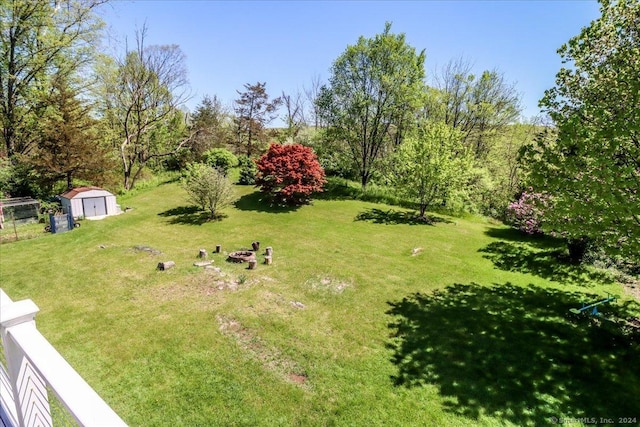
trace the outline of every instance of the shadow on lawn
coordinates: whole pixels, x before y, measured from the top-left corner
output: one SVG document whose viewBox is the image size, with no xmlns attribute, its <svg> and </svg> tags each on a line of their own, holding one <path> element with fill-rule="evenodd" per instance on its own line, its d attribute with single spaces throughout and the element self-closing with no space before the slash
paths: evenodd
<svg viewBox="0 0 640 427">
<path fill-rule="evenodd" d="M 235 203 L 235 207 L 240 210 L 247 211 L 253 211 L 271 213 L 288 213 L 297 210 L 300 206 L 283 206 L 274 204 L 265 195 L 258 191 L 240 197 Z"/>
<path fill-rule="evenodd" d="M 544 235 L 530 235 L 513 228 L 492 228 L 494 227 L 486 229 L 485 234 L 496 239 L 520 243 L 525 242 L 533 247 L 541 249 L 555 249 L 560 251 L 567 250 L 566 242 L 565 240 Z"/>
<path fill-rule="evenodd" d="M 410 388 L 430 384 L 437 385 L 449 411 L 476 420 L 483 414 L 509 421 L 517 425 L 549 425 L 554 417 L 640 417 L 640 365 L 636 362 L 640 356 L 640 331 L 586 315 L 576 315 L 569 313 L 570 308 L 579 307 L 582 300 L 596 300 L 600 297 L 532 286 L 520 288 L 509 283 L 487 287 L 473 283 L 469 285 L 456 284 L 429 294 L 412 294 L 397 302 L 388 303 L 391 307 L 387 313 L 395 318 L 388 326 L 393 331 L 389 347 L 393 352 L 392 361 L 399 371 L 391 378 L 395 385 Z M 615 304 L 600 307 L 605 316 L 626 317 L 640 309 L 637 303 Z"/>
<path fill-rule="evenodd" d="M 492 261 L 495 266 L 502 270 L 533 274 L 543 278 L 561 283 L 572 284 L 588 285 L 594 282 L 603 283 L 612 283 L 612 279 L 605 273 L 592 270 L 580 265 L 576 265 L 569 262 L 565 249 L 552 246 L 550 242 L 545 243 L 547 249 L 536 249 L 526 242 L 516 242 L 496 241 L 479 250 L 484 253 L 483 257 Z"/>
<path fill-rule="evenodd" d="M 160 213 L 157 215 L 164 217 L 170 217 L 170 223 L 173 224 L 202 225 L 212 220 L 205 211 L 204 213 L 198 206 L 180 206 Z M 218 219 L 223 217 L 222 215 Z"/>
<path fill-rule="evenodd" d="M 370 221 L 374 223 L 387 225 L 394 224 L 425 225 L 433 225 L 441 222 L 448 223 L 452 223 L 452 222 L 444 218 L 432 215 L 421 217 L 410 211 L 383 210 L 375 208 L 372 208 L 358 214 L 355 219 L 357 221 Z"/>
</svg>

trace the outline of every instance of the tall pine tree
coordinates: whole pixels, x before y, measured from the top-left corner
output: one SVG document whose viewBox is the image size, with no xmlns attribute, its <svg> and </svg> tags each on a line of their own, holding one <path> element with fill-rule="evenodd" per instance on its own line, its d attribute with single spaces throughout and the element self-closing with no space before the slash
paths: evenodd
<svg viewBox="0 0 640 427">
<path fill-rule="evenodd" d="M 52 90 L 47 99 L 48 107 L 42 122 L 42 131 L 41 140 L 34 155 L 26 160 L 37 169 L 44 184 L 50 189 L 58 181 L 65 180 L 67 188 L 72 188 L 74 179 L 82 179 L 98 183 L 102 182 L 102 175 L 112 168 L 107 149 L 100 146 L 95 120 L 89 114 L 90 109 L 78 99 L 78 93 L 71 86 L 67 77 L 63 75 L 57 75 L 53 78 Z"/>
</svg>

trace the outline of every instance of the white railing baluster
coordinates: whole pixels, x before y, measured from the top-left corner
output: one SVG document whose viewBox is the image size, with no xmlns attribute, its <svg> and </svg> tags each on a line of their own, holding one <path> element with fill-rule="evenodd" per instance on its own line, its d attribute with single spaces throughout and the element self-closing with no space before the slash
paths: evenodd
<svg viewBox="0 0 640 427">
<path fill-rule="evenodd" d="M 10 382 L 13 392 L 13 397 L 17 411 L 18 425 L 23 426 L 41 425 L 45 427 L 52 427 L 52 423 L 46 385 L 44 381 L 31 366 L 24 352 L 10 336 L 10 332 L 14 327 L 27 326 L 35 329 L 35 314 L 39 311 L 36 305 L 30 300 L 26 300 L 3 305 L 0 314 L 0 326 Z"/>
<path fill-rule="evenodd" d="M 99 396 L 65 360 L 36 328 L 34 317 L 39 308 L 30 300 L 14 302 L 0 289 L 0 333 L 7 363 L 8 384 L 13 393 L 3 392 L 2 372 L 0 372 L 0 405 L 15 427 L 52 426 L 51 412 L 47 394 L 48 386 L 80 426 L 127 426 L 124 422 Z"/>
<path fill-rule="evenodd" d="M 8 427 L 19 425 L 17 414 L 14 402 L 13 389 L 9 376 L 4 366 L 0 363 L 0 411 L 3 411 L 0 415 L 1 420 L 0 425 L 8 423 L 10 424 Z"/>
</svg>

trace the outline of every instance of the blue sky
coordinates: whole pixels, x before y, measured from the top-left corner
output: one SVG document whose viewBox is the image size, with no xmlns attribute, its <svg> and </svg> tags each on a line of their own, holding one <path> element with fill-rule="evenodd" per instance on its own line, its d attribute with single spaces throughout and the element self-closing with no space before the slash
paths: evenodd
<svg viewBox="0 0 640 427">
<path fill-rule="evenodd" d="M 406 34 L 407 42 L 418 50 L 425 49 L 427 80 L 439 66 L 462 56 L 474 64 L 474 72 L 495 68 L 504 73 L 507 81 L 515 83 L 522 96 L 523 116 L 528 118 L 540 113 L 537 104 L 546 89 L 554 85 L 555 75 L 562 65 L 556 49 L 599 16 L 598 2 L 589 0 L 517 1 L 268 1 L 118 0 L 102 11 L 112 36 L 108 48 L 113 51 L 123 51 L 125 38 L 134 40 L 135 30 L 146 24 L 148 28 L 146 44 L 178 44 L 186 55 L 190 82 L 193 98 L 186 104 L 192 111 L 204 95 L 216 95 L 229 107 L 245 83 L 266 82 L 268 94 L 276 97 L 283 91 L 291 93 L 310 85 L 313 75 L 326 80 L 333 61 L 351 44 L 355 44 L 359 36 L 371 37 L 383 31 L 386 20 L 393 23 L 392 32 Z"/>
</svg>

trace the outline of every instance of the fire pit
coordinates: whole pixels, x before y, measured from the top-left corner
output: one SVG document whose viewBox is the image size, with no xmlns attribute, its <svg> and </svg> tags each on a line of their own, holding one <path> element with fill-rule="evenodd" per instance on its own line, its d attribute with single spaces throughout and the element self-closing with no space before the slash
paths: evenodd
<svg viewBox="0 0 640 427">
<path fill-rule="evenodd" d="M 251 251 L 235 251 L 237 252 L 232 252 L 228 254 L 228 256 L 227 261 L 239 263 L 244 262 L 248 262 L 251 260 L 255 260 L 256 258 L 255 252 Z"/>
</svg>

